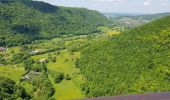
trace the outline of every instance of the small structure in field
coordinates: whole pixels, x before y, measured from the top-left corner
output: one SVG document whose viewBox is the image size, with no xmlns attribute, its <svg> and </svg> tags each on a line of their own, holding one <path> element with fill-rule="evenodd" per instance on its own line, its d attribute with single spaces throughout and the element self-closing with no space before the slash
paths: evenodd
<svg viewBox="0 0 170 100">
<path fill-rule="evenodd" d="M 6 50 L 4 47 L 0 47 L 0 52 L 2 52 Z"/>
<path fill-rule="evenodd" d="M 36 54 L 40 51 L 38 50 L 34 50 L 29 52 L 31 53 L 29 54 L 34 55 Z"/>
<path fill-rule="evenodd" d="M 48 62 L 48 60 L 44 58 L 44 59 L 39 60 L 40 63 L 44 63 Z"/>
<path fill-rule="evenodd" d="M 28 80 L 32 78 L 34 78 L 42 73 L 38 72 L 31 71 L 29 72 L 21 78 L 24 80 Z"/>
</svg>

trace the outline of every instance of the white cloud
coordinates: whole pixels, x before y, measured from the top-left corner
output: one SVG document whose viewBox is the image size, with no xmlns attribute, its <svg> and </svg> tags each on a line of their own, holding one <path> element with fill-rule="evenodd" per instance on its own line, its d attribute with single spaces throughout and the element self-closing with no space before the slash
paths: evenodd
<svg viewBox="0 0 170 100">
<path fill-rule="evenodd" d="M 165 3 L 161 3 L 162 6 L 167 6 L 169 4 Z"/>
<path fill-rule="evenodd" d="M 145 2 L 143 3 L 145 6 L 149 6 L 149 2 Z"/>
<path fill-rule="evenodd" d="M 142 3 L 146 6 L 147 6 L 151 5 L 152 1 L 153 0 L 147 0 Z"/>
<path fill-rule="evenodd" d="M 167 6 L 168 4 L 168 0 L 160 0 L 161 5 L 163 6 Z"/>
</svg>

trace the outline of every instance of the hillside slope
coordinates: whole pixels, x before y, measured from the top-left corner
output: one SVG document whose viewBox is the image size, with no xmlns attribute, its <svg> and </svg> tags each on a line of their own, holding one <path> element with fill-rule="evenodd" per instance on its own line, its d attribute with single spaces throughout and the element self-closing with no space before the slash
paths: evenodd
<svg viewBox="0 0 170 100">
<path fill-rule="evenodd" d="M 84 90 L 87 96 L 91 97 L 102 96 L 122 95 L 131 94 L 136 94 L 150 92 L 156 92 L 169 91 L 170 89 L 170 49 L 170 17 L 166 17 L 140 27 L 133 29 L 121 34 L 114 37 L 110 40 L 103 42 L 91 44 L 82 52 L 81 58 L 76 65 L 81 69 L 82 74 L 86 77 L 86 83 L 82 86 L 82 90 Z"/>
<path fill-rule="evenodd" d="M 170 13 L 155 13 L 157 14 L 152 14 L 144 15 L 132 16 L 132 18 L 137 19 L 151 20 L 154 20 L 159 19 L 163 17 L 170 16 Z"/>
<path fill-rule="evenodd" d="M 96 27 L 99 25 L 103 25 L 107 22 L 107 18 L 103 16 L 103 15 L 96 11 L 89 10 L 84 8 L 75 8 L 59 7 L 51 5 L 50 4 L 39 1 L 25 0 L 0 0 L 0 46 L 4 46 L 17 45 L 26 43 L 30 43 L 32 40 L 36 39 L 51 38 L 63 35 L 71 35 L 86 34 L 90 34 L 97 31 Z"/>
<path fill-rule="evenodd" d="M 105 16 L 109 17 L 113 25 L 117 25 L 122 26 L 129 28 L 130 26 L 130 28 L 133 27 L 140 26 L 142 25 L 158 19 L 168 16 L 170 16 L 170 13 L 155 13 L 157 14 L 153 14 L 139 15 L 117 15 L 113 16 L 114 14 L 112 15 L 111 13 L 110 15 L 106 14 Z"/>
</svg>

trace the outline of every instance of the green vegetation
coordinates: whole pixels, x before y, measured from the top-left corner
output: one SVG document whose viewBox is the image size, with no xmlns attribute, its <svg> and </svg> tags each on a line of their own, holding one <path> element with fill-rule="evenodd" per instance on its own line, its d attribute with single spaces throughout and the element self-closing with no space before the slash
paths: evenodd
<svg viewBox="0 0 170 100">
<path fill-rule="evenodd" d="M 33 91 L 33 85 L 31 83 L 24 81 L 25 82 L 21 82 L 20 85 L 24 88 L 27 93 L 31 94 Z"/>
<path fill-rule="evenodd" d="M 170 51 L 170 16 L 139 27 L 127 31 L 129 27 L 141 25 L 141 23 L 145 23 L 167 15 L 169 14 L 161 14 L 151 16 L 153 17 L 139 16 L 130 17 L 125 16 L 117 18 L 118 23 L 112 19 L 110 26 L 105 26 L 108 22 L 107 18 L 98 12 L 82 8 L 74 8 L 55 6 L 40 1 L 26 0 L 0 0 L 0 48 L 5 49 L 0 51 L 0 99 L 18 100 L 22 99 L 27 100 L 61 100 L 76 99 L 90 97 L 120 95 L 132 94 L 150 92 L 155 92 L 170 91 Z M 128 21 L 132 22 L 132 26 L 127 25 L 122 22 Z M 119 22 L 121 20 L 121 25 Z"/>
<path fill-rule="evenodd" d="M 50 4 L 38 1 L 26 0 L 1 0 L 0 3 L 0 24 L 1 22 L 0 30 L 1 28 L 0 35 L 0 46 L 5 46 L 20 45 L 33 42 L 32 41 L 32 40 L 47 39 L 66 35 L 70 36 L 75 35 L 86 34 L 90 34 L 98 31 L 97 26 L 106 24 L 107 20 L 103 15 L 96 11 L 92 11 L 84 8 L 75 8 L 59 7 L 51 5 Z"/>
<path fill-rule="evenodd" d="M 151 92 L 161 92 L 170 90 L 170 62 L 170 44 L 169 46 L 170 40 L 170 17 L 166 17 L 140 27 L 138 27 L 118 35 L 109 40 L 96 43 L 92 43 L 83 50 L 81 55 L 81 59 L 77 62 L 77 66 L 85 77 L 85 82 L 82 86 L 82 90 L 86 92 L 86 96 L 90 97 L 103 96 L 122 95 L 142 93 Z"/>
<path fill-rule="evenodd" d="M 15 99 L 20 100 L 18 99 L 22 100 L 22 99 L 26 100 L 30 98 L 30 96 L 25 92 L 24 88 L 21 87 L 17 85 L 16 84 L 14 81 L 5 77 L 1 77 L 0 75 L 0 99 L 2 100 L 6 99 L 4 100 L 15 100 L 13 99 L 17 100 Z"/>
<path fill-rule="evenodd" d="M 23 68 L 17 68 L 13 67 L 15 68 L 9 67 L 5 66 L 7 67 L 1 66 L 0 67 L 0 76 L 7 77 L 15 81 L 15 82 L 19 81 L 24 73 L 25 72 Z"/>
<path fill-rule="evenodd" d="M 34 87 L 33 88 L 33 93 L 30 94 L 32 94 L 32 98 L 37 100 L 41 100 L 39 99 L 43 100 L 52 99 L 53 94 L 54 96 L 55 91 L 52 84 L 48 78 L 45 74 L 43 74 L 39 75 L 39 76 L 34 78 L 27 82 L 31 82 L 32 83 Z"/>
<path fill-rule="evenodd" d="M 26 91 L 30 96 L 31 99 L 37 100 L 60 99 L 58 100 L 80 98 L 85 97 L 80 88 L 80 84 L 82 83 L 82 77 L 79 70 L 73 65 L 79 56 L 78 51 L 82 45 L 81 35 L 85 35 L 100 32 L 97 28 L 98 26 L 106 24 L 108 20 L 103 15 L 96 11 L 89 10 L 84 8 L 73 8 L 54 6 L 40 1 L 24 0 L 0 0 L 0 39 L 0 47 L 9 47 L 4 52 L 0 52 L 0 76 L 7 77 L 17 82 L 17 85 L 24 87 Z M 5 97 L 1 97 L 4 99 Z M 65 88 L 62 87 L 65 86 Z"/>
<path fill-rule="evenodd" d="M 55 99 L 52 96 L 54 95 L 55 91 L 51 82 L 48 77 L 47 68 L 47 66 L 43 63 L 42 63 L 29 62 L 29 60 L 28 58 L 28 62 L 23 62 L 25 63 L 24 66 L 27 71 L 23 77 L 22 77 L 20 85 L 24 87 L 25 87 L 26 91 L 30 94 L 32 99 L 36 99 L 37 100 L 42 99 L 40 100 Z M 28 87 L 29 86 L 31 87 Z"/>
<path fill-rule="evenodd" d="M 19 86 L 21 86 L 25 88 L 26 92 L 30 95 L 31 99 L 39 100 L 39 99 L 43 100 L 50 99 L 56 99 L 60 100 L 67 99 L 74 99 L 81 98 L 85 97 L 83 92 L 81 90 L 80 86 L 83 82 L 83 78 L 80 73 L 79 69 L 75 68 L 75 62 L 79 57 L 79 52 L 80 48 L 84 45 L 85 41 L 89 41 L 88 40 L 86 35 L 82 36 L 77 36 L 61 38 L 55 38 L 51 40 L 44 40 L 46 41 L 38 40 L 34 41 L 34 43 L 15 47 L 11 47 L 7 50 L 3 52 L 1 52 L 2 60 L 7 61 L 8 62 L 3 65 L 8 67 L 1 67 L 0 71 L 4 72 L 0 75 L 1 76 L 8 77 L 17 82 Z M 10 65 L 11 66 L 15 66 L 16 64 L 18 67 L 14 68 L 10 70 Z M 22 67 L 22 74 L 19 74 L 19 68 L 21 69 Z M 56 48 L 60 48 L 62 47 L 64 49 L 56 49 L 51 51 L 51 49 Z M 37 53 L 33 54 L 30 53 L 33 51 L 37 51 Z M 10 74 L 8 72 L 10 71 L 12 73 Z M 9 74 L 3 74 L 7 72 Z"/>
<path fill-rule="evenodd" d="M 79 70 L 76 67 L 75 69 L 74 61 L 79 57 L 79 53 L 74 52 L 74 54 L 72 55 L 69 54 L 68 50 L 62 50 L 61 52 L 60 50 L 60 55 L 56 55 L 56 57 L 57 61 L 53 63 L 54 62 L 51 62 L 47 63 L 47 64 L 49 71 L 49 78 L 53 84 L 54 87 L 56 91 L 55 90 L 55 95 L 54 95 L 57 100 L 61 100 L 74 99 L 81 98 L 85 97 L 83 93 L 80 88 L 80 84 L 84 82 L 81 80 L 83 80 Z M 73 41 L 75 40 L 70 40 Z M 53 52 L 52 53 L 53 55 Z"/>
<path fill-rule="evenodd" d="M 74 81 L 76 81 L 80 80 L 78 81 L 82 82 L 80 78 L 78 79 L 78 78 L 73 80 L 67 81 L 69 80 L 64 80 L 60 83 L 59 84 L 55 84 L 52 79 L 50 80 L 53 82 L 53 86 L 54 86 L 56 90 L 55 95 L 54 95 L 57 100 L 67 100 L 74 99 L 85 98 L 85 97 L 81 90 L 80 89 L 79 85 L 74 83 L 76 82 Z"/>
<path fill-rule="evenodd" d="M 51 71 L 49 72 L 52 77 L 54 78 L 54 82 L 56 83 L 60 83 L 64 78 L 64 73 L 54 72 L 56 71 Z"/>
</svg>

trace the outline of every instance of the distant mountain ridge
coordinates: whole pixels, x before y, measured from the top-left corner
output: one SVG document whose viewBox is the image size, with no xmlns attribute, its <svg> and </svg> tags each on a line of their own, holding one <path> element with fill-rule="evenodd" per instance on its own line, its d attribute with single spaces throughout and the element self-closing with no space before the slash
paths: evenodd
<svg viewBox="0 0 170 100">
<path fill-rule="evenodd" d="M 111 23 L 114 25 L 118 25 L 126 27 L 131 27 L 129 28 L 139 26 L 155 20 L 159 19 L 163 17 L 170 16 L 170 13 L 166 12 L 168 13 L 164 13 L 148 14 L 140 14 L 142 15 L 138 14 L 116 14 L 112 13 L 114 14 L 110 13 L 111 14 L 107 13 L 104 13 L 106 17 L 110 19 Z"/>
<path fill-rule="evenodd" d="M 126 16 L 137 16 L 142 15 L 146 15 L 148 14 L 138 13 L 113 13 L 109 12 L 111 13 L 106 12 L 102 12 L 102 14 L 106 16 L 108 18 L 113 17 Z"/>
<path fill-rule="evenodd" d="M 111 17 L 136 17 L 149 16 L 156 16 L 154 17 L 160 16 L 164 16 L 162 17 L 167 16 L 169 16 L 170 14 L 170 12 L 160 13 L 149 14 L 145 13 L 106 13 L 104 12 L 101 14 L 105 15 L 105 16 L 110 18 Z"/>
<path fill-rule="evenodd" d="M 154 20 L 159 19 L 163 17 L 170 16 L 170 12 L 168 13 L 162 13 L 150 14 L 142 15 L 132 16 L 132 18 L 140 19 L 149 20 Z M 128 16 L 127 15 L 127 17 L 128 17 Z"/>
<path fill-rule="evenodd" d="M 0 30 L 1 28 L 0 35 L 0 46 L 6 45 L 6 46 L 23 44 L 28 43 L 29 43 L 33 40 L 38 39 L 51 38 L 64 35 L 71 35 L 86 34 L 90 34 L 97 31 L 97 26 L 106 24 L 108 20 L 105 16 L 96 11 L 89 10 L 84 8 L 74 8 L 64 7 L 54 6 L 50 4 L 41 1 L 23 0 L 0 0 L 0 25 L 1 23 Z"/>
</svg>

